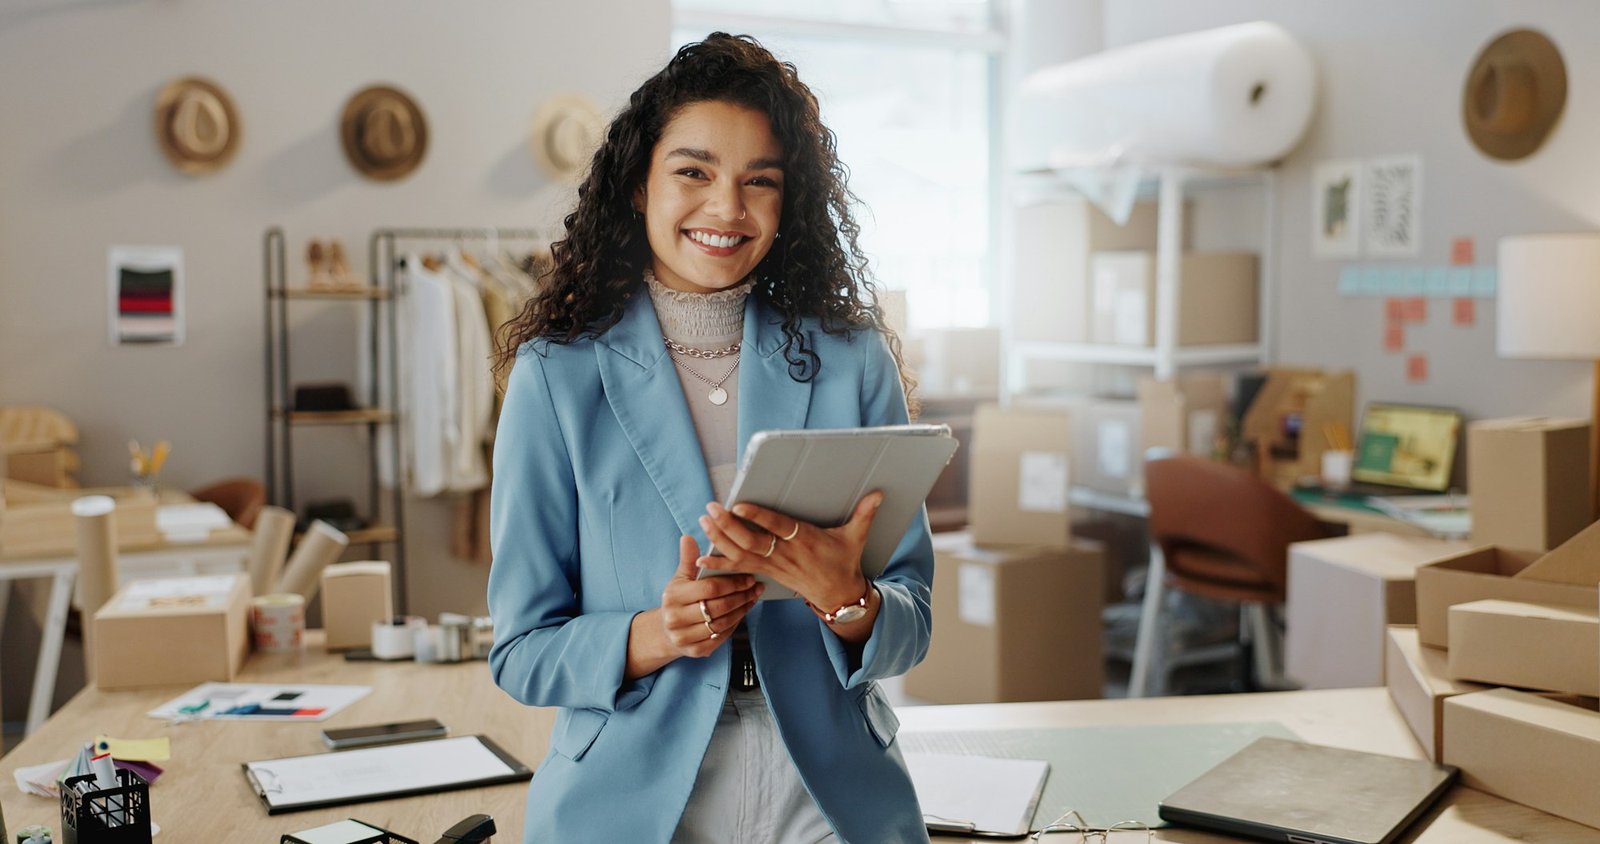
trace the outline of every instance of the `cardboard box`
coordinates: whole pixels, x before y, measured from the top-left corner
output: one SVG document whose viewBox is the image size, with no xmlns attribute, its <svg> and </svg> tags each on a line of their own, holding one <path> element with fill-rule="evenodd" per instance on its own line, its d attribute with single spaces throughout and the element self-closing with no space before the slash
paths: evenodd
<svg viewBox="0 0 1600 844">
<path fill-rule="evenodd" d="M 1155 202 L 1136 202 L 1126 224 L 1119 226 L 1096 207 L 1081 198 L 1051 196 L 1046 201 L 1020 205 L 1015 212 L 1015 260 L 1011 275 L 1013 335 L 1017 340 L 1080 343 L 1088 342 L 1089 284 L 1089 259 L 1096 252 L 1138 250 L 1154 251 L 1157 246 L 1157 207 Z M 1191 248 L 1194 219 L 1191 202 L 1185 203 L 1182 249 Z"/>
<path fill-rule="evenodd" d="M 1494 689 L 1449 697 L 1443 704 L 1445 762 L 1461 767 L 1463 785 L 1584 824 L 1600 828 L 1600 802 L 1595 796 L 1594 773 L 1600 769 L 1600 714 L 1593 709 L 1510 689 Z"/>
<path fill-rule="evenodd" d="M 1140 403 L 1134 400 L 1109 398 L 1091 398 L 1078 403 L 1072 411 L 1073 450 L 1072 471 L 1074 485 L 1122 496 L 1139 497 L 1143 489 L 1143 458 Z"/>
<path fill-rule="evenodd" d="M 1059 409 L 1031 408 L 1004 408 L 994 405 L 982 405 L 975 412 L 969 502 L 969 514 L 973 540 L 982 544 L 1019 544 L 1066 548 L 1070 539 L 1070 510 L 1067 499 L 1071 442 L 1068 413 Z"/>
<path fill-rule="evenodd" d="M 1384 683 L 1386 626 L 1416 622 L 1415 572 L 1421 564 L 1469 549 L 1467 543 L 1381 533 L 1372 533 L 1294 543 L 1289 548 L 1285 651 L 1285 670 L 1288 676 L 1307 688 L 1375 687 Z"/>
<path fill-rule="evenodd" d="M 1523 549 L 1546 550 L 1557 547 L 1594 521 L 1590 506 L 1590 427 L 1587 421 L 1534 418 L 1481 420 L 1468 425 L 1467 446 L 1473 542 Z"/>
<path fill-rule="evenodd" d="M 1141 454 L 1152 448 L 1162 448 L 1209 458 L 1216 453 L 1218 438 L 1226 434 L 1228 414 L 1228 392 L 1225 377 L 1214 373 L 1193 373 L 1166 380 L 1144 378 L 1138 384 L 1138 398 L 1140 410 Z"/>
<path fill-rule="evenodd" d="M 993 328 L 947 328 L 918 331 L 918 359 L 912 366 L 919 380 L 919 392 L 934 397 L 959 396 L 976 396 L 994 398 L 999 396 L 1002 376 L 1000 331 Z"/>
<path fill-rule="evenodd" d="M 1257 342 L 1258 310 L 1257 258 L 1253 253 L 1192 253 L 1181 256 L 1176 341 L 1179 347 Z M 1091 297 L 1090 342 L 1123 346 L 1148 347 L 1157 343 L 1157 285 L 1155 252 L 1099 252 L 1091 256 Z"/>
<path fill-rule="evenodd" d="M 1452 605 L 1447 612 L 1451 645 L 1448 656 L 1448 674 L 1453 678 L 1492 684 L 1593 696 L 1600 695 L 1600 612 L 1593 606 L 1586 608 L 1488 599 Z"/>
<path fill-rule="evenodd" d="M 330 651 L 371 647 L 372 623 L 390 624 L 393 616 L 391 594 L 391 567 L 388 562 L 365 561 L 327 565 L 321 575 L 321 603 L 326 649 Z"/>
<path fill-rule="evenodd" d="M 1418 632 L 1423 645 L 1442 648 L 1448 646 L 1448 609 L 1451 605 L 1484 599 L 1493 599 L 1589 608 L 1596 605 L 1600 574 L 1600 523 L 1594 524 L 1547 554 L 1488 546 L 1431 562 L 1417 569 Z"/>
<path fill-rule="evenodd" d="M 1447 675 L 1447 660 L 1445 652 L 1422 646 L 1414 626 L 1398 625 L 1387 628 L 1385 662 L 1385 682 L 1390 696 L 1413 732 L 1427 757 L 1435 761 L 1441 760 L 1444 754 L 1443 705 L 1446 698 L 1489 688 L 1477 683 L 1450 679 Z"/>
<path fill-rule="evenodd" d="M 124 587 L 94 615 L 94 675 L 98 688 L 111 689 L 233 680 L 238 672 L 249 647 L 248 612 L 251 590 L 248 574 L 230 574 L 180 578 L 137 580 Z"/>
<path fill-rule="evenodd" d="M 1066 549 L 1039 547 L 978 548 L 968 532 L 935 536 L 936 559 L 933 592 L 933 633 L 928 657 L 905 676 L 905 691 L 909 696 L 933 703 L 972 703 L 1100 698 L 1104 681 L 1101 620 L 1103 563 L 1100 545 L 1079 540 Z"/>
<path fill-rule="evenodd" d="M 0 507 L 0 546 L 10 555 L 37 557 L 76 556 L 76 527 L 70 504 L 81 494 L 101 494 L 92 490 L 72 490 L 36 500 L 9 502 Z M 117 546 L 122 550 L 159 545 L 162 539 L 156 523 L 157 500 L 148 493 L 120 489 L 116 499 L 115 519 Z"/>
</svg>

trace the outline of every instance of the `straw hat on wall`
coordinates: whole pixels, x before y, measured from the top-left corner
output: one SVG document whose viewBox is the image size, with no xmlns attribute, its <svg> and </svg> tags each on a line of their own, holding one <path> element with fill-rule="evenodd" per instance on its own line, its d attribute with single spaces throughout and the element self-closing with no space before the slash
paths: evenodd
<svg viewBox="0 0 1600 844">
<path fill-rule="evenodd" d="M 238 114 L 228 94 L 215 83 L 200 77 L 184 77 L 169 83 L 158 92 L 154 113 L 154 126 L 157 142 L 165 157 L 180 170 L 193 176 L 215 172 L 229 162 L 238 150 L 242 132 Z"/>
<path fill-rule="evenodd" d="M 420 165 L 427 151 L 428 137 L 427 121 L 420 108 L 408 94 L 391 86 L 375 85 L 357 92 L 345 105 L 341 119 L 340 135 L 346 157 L 354 168 L 369 179 L 384 181 L 396 180 L 407 176 Z"/>
<path fill-rule="evenodd" d="M 588 98 L 575 94 L 553 96 L 540 105 L 533 118 L 529 144 L 533 156 L 542 169 L 554 179 L 571 180 L 579 176 L 599 145 L 604 131 L 604 119 L 599 110 Z"/>
<path fill-rule="evenodd" d="M 1462 97 L 1462 113 L 1467 135 L 1477 148 L 1490 157 L 1503 160 L 1517 160 L 1533 154 L 1553 131 L 1564 107 L 1567 85 L 1564 63 L 1558 50 L 1548 37 L 1534 30 L 1521 29 L 1506 32 L 1498 36 L 1481 51 L 1468 74 Z"/>
</svg>

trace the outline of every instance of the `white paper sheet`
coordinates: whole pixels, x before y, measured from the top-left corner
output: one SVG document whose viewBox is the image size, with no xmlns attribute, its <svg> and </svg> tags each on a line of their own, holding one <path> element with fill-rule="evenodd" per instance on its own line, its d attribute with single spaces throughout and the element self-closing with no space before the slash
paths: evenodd
<svg viewBox="0 0 1600 844">
<path fill-rule="evenodd" d="M 960 564 L 958 571 L 958 615 L 961 621 L 978 626 L 993 627 L 997 622 L 996 601 L 996 589 L 993 571 L 984 565 Z"/>
<path fill-rule="evenodd" d="M 1020 457 L 1019 468 L 1018 508 L 1026 512 L 1066 513 L 1068 504 L 1068 460 L 1066 454 L 1057 452 L 1026 451 Z"/>
<path fill-rule="evenodd" d="M 257 787 L 273 807 L 353 799 L 418 789 L 439 788 L 514 774 L 514 770 L 475 736 L 450 738 L 247 763 L 245 767 Z"/>
<path fill-rule="evenodd" d="M 151 717 L 180 720 L 191 719 L 246 720 L 255 721 L 322 721 L 369 693 L 372 688 L 365 686 L 310 684 L 261 684 L 205 683 L 147 713 Z M 254 705 L 267 712 L 243 712 L 238 710 Z M 204 707 L 193 712 L 182 711 L 204 703 Z"/>
<path fill-rule="evenodd" d="M 156 517 L 157 527 L 168 542 L 201 542 L 206 540 L 212 531 L 228 527 L 232 523 L 223 509 L 212 502 L 195 504 L 164 505 L 157 508 Z"/>
<path fill-rule="evenodd" d="M 1047 761 L 919 752 L 907 752 L 903 755 L 926 821 L 971 822 L 976 831 L 1015 834 L 1025 832 L 1032 818 L 1049 769 Z"/>
</svg>

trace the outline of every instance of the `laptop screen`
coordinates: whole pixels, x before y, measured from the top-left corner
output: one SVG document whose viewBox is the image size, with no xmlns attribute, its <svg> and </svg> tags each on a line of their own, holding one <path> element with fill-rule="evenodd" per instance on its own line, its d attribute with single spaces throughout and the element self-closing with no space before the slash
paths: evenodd
<svg viewBox="0 0 1600 844">
<path fill-rule="evenodd" d="M 1352 475 L 1358 481 L 1442 492 L 1448 488 L 1461 422 L 1460 413 L 1452 409 L 1373 403 L 1368 405 L 1362 423 Z"/>
</svg>

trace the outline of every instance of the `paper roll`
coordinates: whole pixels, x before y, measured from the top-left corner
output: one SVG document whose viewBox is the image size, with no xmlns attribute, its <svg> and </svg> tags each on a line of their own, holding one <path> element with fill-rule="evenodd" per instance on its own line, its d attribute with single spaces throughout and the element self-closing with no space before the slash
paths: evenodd
<svg viewBox="0 0 1600 844">
<path fill-rule="evenodd" d="M 76 499 L 70 507 L 74 517 L 79 568 L 77 580 L 77 593 L 81 616 L 86 678 L 93 683 L 93 619 L 95 612 L 105 605 L 115 593 L 117 580 L 115 529 L 115 501 L 108 496 L 87 496 Z"/>
<path fill-rule="evenodd" d="M 296 652 L 304 650 L 305 608 L 306 599 L 300 595 L 291 593 L 261 595 L 251 600 L 251 623 L 256 649 L 263 652 Z"/>
<path fill-rule="evenodd" d="M 308 602 L 314 598 L 320 586 L 320 575 L 324 567 L 340 558 L 348 544 L 348 536 L 320 520 L 313 523 L 288 561 L 284 571 L 273 592 L 289 592 L 301 595 Z"/>
<path fill-rule="evenodd" d="M 282 571 L 293 536 L 295 517 L 289 510 L 273 506 L 264 506 L 259 513 L 254 527 L 252 548 L 249 563 L 253 594 L 258 596 L 270 593 Z"/>
<path fill-rule="evenodd" d="M 1240 167 L 1272 163 L 1287 154 L 1303 136 L 1315 105 L 1316 70 L 1310 53 L 1284 29 L 1272 23 L 1254 22 L 1142 42 L 1040 70 L 1025 79 L 1018 100 L 1015 157 L 1022 169 L 1131 165 L 1192 164 Z"/>
</svg>

